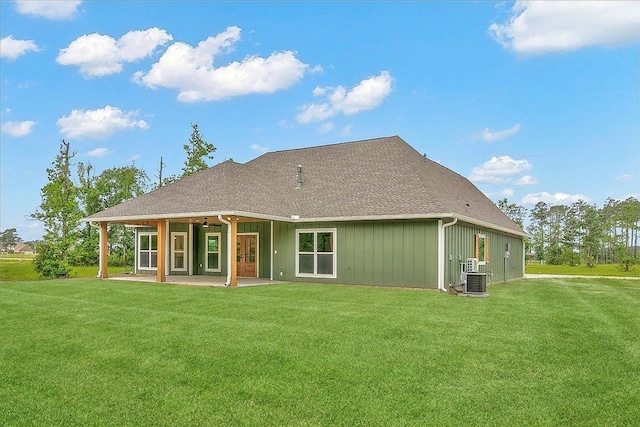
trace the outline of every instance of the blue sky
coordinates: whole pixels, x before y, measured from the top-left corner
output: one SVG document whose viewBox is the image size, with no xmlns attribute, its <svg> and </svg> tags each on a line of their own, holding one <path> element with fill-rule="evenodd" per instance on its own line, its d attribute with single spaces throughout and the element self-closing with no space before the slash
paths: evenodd
<svg viewBox="0 0 640 427">
<path fill-rule="evenodd" d="M 98 171 L 135 162 L 154 180 L 161 155 L 167 165 L 166 174 L 179 173 L 184 160 L 183 144 L 187 142 L 196 122 L 204 139 L 217 147 L 212 165 L 228 158 L 243 163 L 265 152 L 399 134 L 418 151 L 467 177 L 494 201 L 503 197 L 530 208 L 537 202 L 568 203 L 581 199 L 601 206 L 607 198 L 640 197 L 640 2 L 304 2 L 122 1 L 4 1 L 0 2 L 1 154 L 1 229 L 16 228 L 25 241 L 42 237 L 42 225 L 24 218 L 38 207 L 46 171 L 64 138 L 77 153 L 74 162 L 91 162 Z"/>
</svg>

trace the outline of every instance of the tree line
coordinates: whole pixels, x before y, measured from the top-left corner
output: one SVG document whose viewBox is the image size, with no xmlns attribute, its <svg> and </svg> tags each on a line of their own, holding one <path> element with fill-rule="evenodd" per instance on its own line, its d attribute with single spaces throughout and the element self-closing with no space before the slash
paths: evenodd
<svg viewBox="0 0 640 427">
<path fill-rule="evenodd" d="M 192 124 L 192 133 L 188 143 L 183 145 L 186 157 L 181 175 L 162 178 L 164 164 L 161 159 L 158 174 L 158 181 L 152 185 L 146 172 L 134 164 L 106 169 L 97 174 L 93 165 L 80 162 L 74 165 L 72 161 L 78 152 L 71 150 L 70 144 L 62 139 L 60 149 L 51 165 L 47 170 L 48 181 L 41 190 L 42 201 L 37 210 L 29 215 L 31 219 L 41 221 L 44 227 L 43 240 L 37 246 L 34 261 L 36 271 L 45 277 L 65 277 L 70 271 L 72 266 L 97 265 L 99 261 L 99 234 L 97 226 L 79 221 L 83 218 L 143 194 L 150 189 L 155 189 L 181 178 L 191 175 L 208 167 L 206 159 L 213 159 L 214 145 L 203 140 L 197 124 Z M 116 266 L 133 265 L 134 255 L 134 234 L 122 224 L 108 224 L 108 242 L 109 264 Z M 76 175 L 74 180 L 72 166 L 76 166 Z"/>
<path fill-rule="evenodd" d="M 640 201 L 633 197 L 623 200 L 607 199 L 602 207 L 580 200 L 569 205 L 551 205 L 540 201 L 530 210 L 504 199 L 500 200 L 495 204 L 524 230 L 524 221 L 528 216 L 529 222 L 526 230 L 531 236 L 527 243 L 528 257 L 549 264 L 585 265 L 590 266 L 598 264 L 620 264 L 626 271 L 638 262 L 639 249 L 638 242 L 638 231 L 640 227 Z"/>
</svg>

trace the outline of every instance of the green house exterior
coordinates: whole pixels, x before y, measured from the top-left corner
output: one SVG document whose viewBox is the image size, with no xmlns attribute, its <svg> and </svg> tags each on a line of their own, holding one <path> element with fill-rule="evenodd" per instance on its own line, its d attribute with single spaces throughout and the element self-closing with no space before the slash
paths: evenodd
<svg viewBox="0 0 640 427">
<path fill-rule="evenodd" d="M 465 178 L 419 154 L 398 136 L 269 153 L 243 165 L 228 161 L 87 218 L 91 222 L 128 224 L 134 227 L 136 235 L 136 274 L 157 274 L 158 246 L 163 245 L 165 275 L 179 275 L 255 277 L 285 282 L 331 283 L 426 288 L 445 290 L 458 284 L 468 258 L 477 258 L 480 272 L 486 273 L 489 284 L 522 278 L 524 274 L 524 239 L 528 236 Z M 157 242 L 158 224 L 166 228 L 163 242 Z M 235 249 L 229 242 L 237 241 Z"/>
</svg>

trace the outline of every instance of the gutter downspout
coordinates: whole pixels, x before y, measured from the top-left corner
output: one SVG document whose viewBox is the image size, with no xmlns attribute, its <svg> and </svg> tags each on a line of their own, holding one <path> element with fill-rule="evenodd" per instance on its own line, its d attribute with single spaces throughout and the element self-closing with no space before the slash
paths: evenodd
<svg viewBox="0 0 640 427">
<path fill-rule="evenodd" d="M 100 226 L 91 221 L 89 221 L 89 225 L 93 228 L 97 230 L 98 230 L 99 236 L 99 251 L 98 253 L 100 254 L 102 250 L 102 240 L 101 238 L 102 230 Z M 102 267 L 103 269 L 102 263 L 102 259 L 99 255 L 99 269 L 96 278 L 101 278 L 102 276 Z"/>
<path fill-rule="evenodd" d="M 445 284 L 445 229 L 457 223 L 458 219 L 457 217 L 454 217 L 452 222 L 444 224 L 442 220 L 438 220 L 438 269 L 437 273 L 438 279 L 438 290 L 446 292 L 447 290 Z"/>
<path fill-rule="evenodd" d="M 273 281 L 273 276 L 274 256 L 274 223 L 272 219 L 270 222 L 270 280 Z"/>
<path fill-rule="evenodd" d="M 219 213 L 218 217 L 219 221 L 227 226 L 227 280 L 224 286 L 228 286 L 231 282 L 231 227 L 231 223 L 223 218 Z"/>
</svg>

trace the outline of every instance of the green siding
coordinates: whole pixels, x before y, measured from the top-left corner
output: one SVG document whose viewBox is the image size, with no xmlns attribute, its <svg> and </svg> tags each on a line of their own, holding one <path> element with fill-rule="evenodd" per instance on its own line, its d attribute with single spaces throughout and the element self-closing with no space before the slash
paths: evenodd
<svg viewBox="0 0 640 427">
<path fill-rule="evenodd" d="M 459 284 L 460 276 L 460 264 L 465 263 L 467 258 L 472 258 L 475 254 L 475 234 L 483 234 L 489 237 L 489 262 L 485 265 L 480 267 L 480 271 L 488 274 L 488 283 L 518 279 L 524 277 L 523 264 L 523 242 L 522 238 L 498 232 L 473 225 L 460 222 L 445 229 L 445 284 Z M 505 260 L 505 244 L 510 244 L 510 259 Z"/>
<path fill-rule="evenodd" d="M 438 220 L 401 220 L 397 221 L 372 221 L 309 223 L 288 223 L 274 222 L 273 279 L 296 282 L 312 282 L 437 288 L 437 250 Z M 445 229 L 445 284 L 459 284 L 460 265 L 474 255 L 475 237 L 479 232 L 489 237 L 489 262 L 479 269 L 489 274 L 489 283 L 521 278 L 524 274 L 522 261 L 523 251 L 522 238 L 501 233 L 466 223 L 459 222 Z M 337 275 L 335 279 L 295 277 L 296 229 L 335 228 L 337 232 L 336 241 Z M 227 225 L 213 225 L 206 229 L 196 223 L 193 227 L 193 244 L 189 243 L 188 249 L 193 251 L 193 275 L 227 276 Z M 238 223 L 238 233 L 259 233 L 259 278 L 269 278 L 271 274 L 271 223 L 267 221 Z M 221 272 L 204 272 L 205 259 L 205 236 L 206 232 L 219 232 L 221 236 L 220 259 Z M 169 232 L 189 232 L 189 223 L 170 223 Z M 505 259 L 505 247 L 510 244 L 510 259 Z M 155 227 L 137 229 L 141 231 L 156 231 Z M 173 276 L 189 272 L 172 272 Z"/>
<path fill-rule="evenodd" d="M 437 221 L 362 221 L 351 222 L 304 224 L 274 223 L 274 248 L 277 252 L 274 256 L 274 279 L 290 281 L 398 286 L 437 288 Z M 315 228 L 335 228 L 337 232 L 337 275 L 336 279 L 298 278 L 295 274 L 296 229 L 313 229 Z"/>
</svg>

